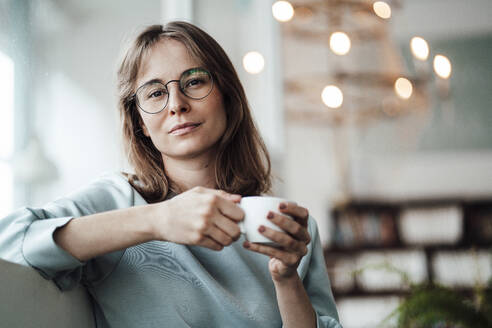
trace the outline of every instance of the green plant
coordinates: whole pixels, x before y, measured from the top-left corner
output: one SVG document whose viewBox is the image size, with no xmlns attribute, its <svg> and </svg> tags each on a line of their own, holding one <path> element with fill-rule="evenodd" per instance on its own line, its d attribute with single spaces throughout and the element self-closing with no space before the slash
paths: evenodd
<svg viewBox="0 0 492 328">
<path fill-rule="evenodd" d="M 355 276 L 368 269 L 382 269 L 386 271 L 397 273 L 401 276 L 403 283 L 408 289 L 408 294 L 403 299 L 400 305 L 386 318 L 381 323 L 378 327 L 390 327 L 405 328 L 492 328 L 492 278 L 487 285 L 481 285 L 477 282 L 475 288 L 471 294 L 433 283 L 429 283 L 413 284 L 406 273 L 387 263 L 368 266 L 353 272 Z M 390 324 L 390 320 L 396 322 Z"/>
<path fill-rule="evenodd" d="M 461 292 L 445 287 L 434 284 L 413 285 L 409 294 L 403 301 L 396 311 L 397 319 L 397 327 L 402 328 L 418 328 L 431 327 L 440 328 L 448 327 L 471 328 L 488 328 L 492 327 L 492 301 L 490 289 L 481 289 L 478 294 L 474 293 L 471 297 Z M 475 301 L 478 298 L 482 300 L 479 302 Z"/>
</svg>

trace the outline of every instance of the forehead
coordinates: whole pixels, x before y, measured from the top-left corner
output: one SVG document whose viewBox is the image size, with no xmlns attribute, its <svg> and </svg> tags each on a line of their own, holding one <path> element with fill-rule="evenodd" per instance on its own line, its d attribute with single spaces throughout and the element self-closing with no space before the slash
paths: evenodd
<svg viewBox="0 0 492 328">
<path fill-rule="evenodd" d="M 200 61 L 194 58 L 189 52 L 185 45 L 179 41 L 169 38 L 163 38 L 151 47 L 142 58 L 140 68 L 137 76 L 136 85 L 141 85 L 147 81 L 154 79 L 160 79 L 164 81 L 175 79 L 179 79 L 181 73 L 190 68 L 201 66 Z"/>
</svg>

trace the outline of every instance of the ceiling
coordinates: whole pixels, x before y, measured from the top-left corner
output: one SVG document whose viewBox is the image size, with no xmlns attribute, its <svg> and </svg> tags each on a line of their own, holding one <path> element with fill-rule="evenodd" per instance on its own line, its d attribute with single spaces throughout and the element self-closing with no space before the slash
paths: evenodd
<svg viewBox="0 0 492 328">
<path fill-rule="evenodd" d="M 435 39 L 445 39 L 467 37 L 477 35 L 492 34 L 492 19 L 489 18 L 492 14 L 492 0 L 407 0 L 402 2 L 402 8 L 395 11 L 391 21 L 393 34 L 396 38 L 405 40 L 416 34 L 430 40 Z"/>
</svg>

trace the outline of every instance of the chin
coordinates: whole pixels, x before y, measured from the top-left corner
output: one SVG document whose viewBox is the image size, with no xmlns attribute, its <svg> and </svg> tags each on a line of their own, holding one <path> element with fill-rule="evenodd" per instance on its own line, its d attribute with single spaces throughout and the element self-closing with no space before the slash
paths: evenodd
<svg viewBox="0 0 492 328">
<path fill-rule="evenodd" d="M 178 159 L 189 159 L 198 157 L 207 153 L 213 148 L 209 145 L 199 144 L 193 145 L 180 145 L 174 148 L 172 152 L 163 152 L 164 156 Z M 185 147 L 178 147 L 183 146 Z"/>
</svg>

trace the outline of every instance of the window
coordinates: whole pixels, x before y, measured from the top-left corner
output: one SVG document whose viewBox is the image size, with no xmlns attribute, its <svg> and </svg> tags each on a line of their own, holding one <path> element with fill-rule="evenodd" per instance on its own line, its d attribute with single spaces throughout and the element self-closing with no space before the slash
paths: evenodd
<svg viewBox="0 0 492 328">
<path fill-rule="evenodd" d="M 11 161 L 13 155 L 14 145 L 14 120 L 13 116 L 14 96 L 14 65 L 11 59 L 0 51 L 0 141 L 0 219 L 13 210 L 13 173 Z"/>
</svg>

